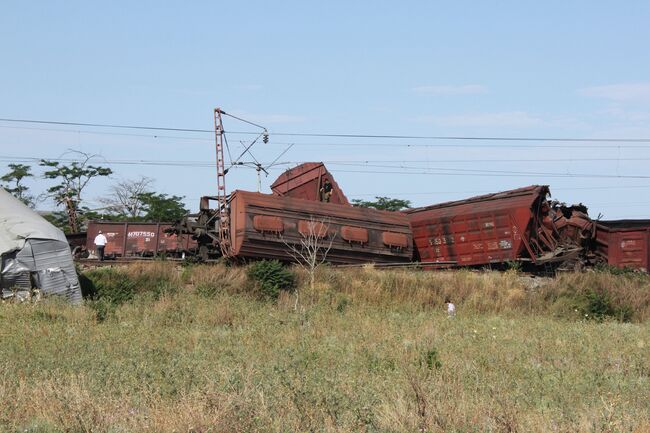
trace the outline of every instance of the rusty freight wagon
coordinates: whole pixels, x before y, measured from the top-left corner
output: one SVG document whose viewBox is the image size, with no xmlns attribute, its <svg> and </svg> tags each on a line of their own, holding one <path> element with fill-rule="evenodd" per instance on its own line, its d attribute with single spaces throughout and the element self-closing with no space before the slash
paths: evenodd
<svg viewBox="0 0 650 433">
<path fill-rule="evenodd" d="M 585 250 L 585 246 L 593 236 L 593 224 L 586 214 L 586 209 L 581 206 L 568 207 L 563 205 L 553 205 L 548 202 L 549 186 L 530 186 L 522 188 L 404 211 L 410 219 L 417 258 L 424 263 L 454 262 L 459 266 L 481 266 L 516 261 L 538 265 L 554 263 L 573 263 L 579 261 Z"/>
<path fill-rule="evenodd" d="M 597 225 L 596 246 L 596 252 L 601 259 L 609 265 L 624 268 L 634 269 L 646 272 L 650 271 L 650 220 L 618 220 L 614 221 L 599 221 Z"/>
<path fill-rule="evenodd" d="M 328 202 L 333 203 L 350 205 L 349 201 L 331 174 L 322 162 L 308 162 L 299 165 L 286 171 L 277 178 L 271 186 L 273 193 L 277 195 L 315 201 L 325 201 L 321 191 L 326 182 L 329 181 L 331 188 L 331 195 Z"/>
<path fill-rule="evenodd" d="M 412 239 L 408 219 L 402 214 L 371 209 L 358 208 L 330 203 L 324 203 L 237 190 L 230 197 L 230 227 L 232 256 L 244 258 L 262 258 L 291 259 L 288 245 L 300 245 L 301 240 L 314 235 L 319 238 L 322 245 L 329 249 L 326 261 L 343 264 L 374 262 L 378 263 L 410 261 L 412 256 Z"/>
<path fill-rule="evenodd" d="M 101 222 L 100 222 L 94 221 L 88 224 L 86 247 L 88 251 L 95 251 L 94 239 L 101 230 L 108 240 L 105 250 L 106 257 L 150 257 L 161 255 L 180 257 L 187 253 L 194 254 L 197 248 L 197 242 L 187 235 L 169 234 L 165 231 L 171 227 L 170 223 Z"/>
</svg>

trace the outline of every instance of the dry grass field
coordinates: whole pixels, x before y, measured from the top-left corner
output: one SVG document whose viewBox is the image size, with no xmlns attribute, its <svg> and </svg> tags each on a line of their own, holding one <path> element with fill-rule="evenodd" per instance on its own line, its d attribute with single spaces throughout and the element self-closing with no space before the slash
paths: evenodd
<svg viewBox="0 0 650 433">
<path fill-rule="evenodd" d="M 87 271 L 87 284 L 118 293 L 107 301 L 99 296 L 78 308 L 54 302 L 0 305 L 0 431 L 15 432 L 637 432 L 650 432 L 650 277 L 633 274 L 615 275 L 605 272 L 562 275 L 555 279 L 529 279 L 512 272 L 503 273 L 388 271 L 365 269 L 321 269 L 314 290 L 305 287 L 306 276 L 298 273 L 299 303 L 295 310 L 295 294 L 281 293 L 278 299 L 261 298 L 243 269 L 220 266 L 176 267 L 163 262 Z M 459 310 L 456 318 L 446 318 L 444 299 L 450 295 Z"/>
</svg>

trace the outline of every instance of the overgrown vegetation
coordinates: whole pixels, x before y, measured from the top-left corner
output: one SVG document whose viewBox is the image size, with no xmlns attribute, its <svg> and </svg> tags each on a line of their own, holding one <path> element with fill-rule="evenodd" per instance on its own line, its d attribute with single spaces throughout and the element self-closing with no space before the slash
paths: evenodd
<svg viewBox="0 0 650 433">
<path fill-rule="evenodd" d="M 276 260 L 264 260 L 255 262 L 249 266 L 247 275 L 252 282 L 256 290 L 262 297 L 270 299 L 277 299 L 282 291 L 292 291 L 295 287 L 295 278 L 292 272 L 285 267 L 282 263 Z"/>
<path fill-rule="evenodd" d="M 99 268 L 88 271 L 80 278 L 84 295 L 88 301 L 88 305 L 96 311 L 98 321 L 103 321 L 112 315 L 119 306 L 131 301 L 138 295 L 155 299 L 175 293 L 179 290 L 180 280 L 176 270 L 162 262 L 151 264 L 137 264 L 127 268 Z"/>
<path fill-rule="evenodd" d="M 650 279 L 646 276 L 602 273 L 564 274 L 555 279 L 530 279 L 514 273 L 380 271 L 370 268 L 319 270 L 314 290 L 309 290 L 308 277 L 298 268 L 294 282 L 302 287 L 304 311 L 294 312 L 292 295 L 282 290 L 275 299 L 259 297 L 259 287 L 249 282 L 250 268 L 198 265 L 176 268 L 166 263 L 154 262 L 84 272 L 93 301 L 79 308 L 53 302 L 35 304 L 3 304 L 0 308 L 1 343 L 0 348 L 0 431 L 65 432 L 184 432 L 313 431 L 336 432 L 641 432 L 649 430 L 650 362 L 647 352 L 650 341 Z M 102 320 L 93 304 L 102 298 L 114 309 Z M 447 319 L 443 303 L 449 296 L 457 306 L 457 317 Z M 625 305 L 631 309 L 630 323 L 621 323 L 613 312 Z"/>
</svg>

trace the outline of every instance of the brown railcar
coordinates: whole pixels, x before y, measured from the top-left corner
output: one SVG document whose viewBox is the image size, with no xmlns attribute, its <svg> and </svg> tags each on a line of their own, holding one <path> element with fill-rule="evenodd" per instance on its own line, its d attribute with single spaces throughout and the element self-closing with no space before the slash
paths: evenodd
<svg viewBox="0 0 650 433">
<path fill-rule="evenodd" d="M 454 262 L 459 266 L 475 266 L 504 263 L 514 261 L 529 262 L 537 265 L 575 260 L 584 252 L 584 239 L 591 238 L 593 225 L 580 206 L 576 207 L 559 206 L 554 209 L 547 200 L 549 186 L 531 186 L 523 188 L 475 197 L 469 199 L 439 204 L 405 211 L 410 220 L 416 252 L 423 263 Z"/>
<path fill-rule="evenodd" d="M 110 257 L 148 257 L 162 255 L 181 256 L 188 253 L 194 254 L 197 248 L 197 242 L 189 235 L 183 235 L 169 234 L 165 231 L 171 227 L 171 223 L 148 223 L 91 221 L 88 225 L 86 247 L 90 252 L 95 250 L 94 240 L 101 229 L 108 241 L 105 250 L 105 254 Z"/>
<path fill-rule="evenodd" d="M 596 251 L 599 256 L 610 265 L 616 267 L 634 269 L 646 272 L 650 271 L 650 220 L 617 220 L 613 221 L 599 221 L 597 225 L 596 246 Z"/>
<path fill-rule="evenodd" d="M 230 229 L 232 256 L 236 258 L 261 258 L 287 260 L 292 260 L 291 247 L 300 248 L 302 242 L 311 235 L 316 238 L 322 247 L 329 250 L 327 254 L 327 261 L 335 264 L 409 262 L 413 253 L 411 231 L 407 217 L 400 213 L 353 207 L 339 204 L 320 202 L 237 190 L 230 195 Z"/>
<path fill-rule="evenodd" d="M 314 201 L 325 201 L 322 196 L 321 189 L 327 179 L 332 187 L 332 192 L 329 202 L 339 204 L 350 205 L 349 201 L 331 174 L 322 162 L 307 162 L 286 171 L 278 177 L 271 186 L 273 193 L 282 196 Z"/>
</svg>

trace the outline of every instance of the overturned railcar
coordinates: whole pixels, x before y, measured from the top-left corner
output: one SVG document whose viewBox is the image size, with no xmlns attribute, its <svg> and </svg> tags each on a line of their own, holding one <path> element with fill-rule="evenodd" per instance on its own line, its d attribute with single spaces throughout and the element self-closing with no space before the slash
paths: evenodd
<svg viewBox="0 0 650 433">
<path fill-rule="evenodd" d="M 422 263 L 455 262 L 457 266 L 472 266 L 497 265 L 515 261 L 537 265 L 554 264 L 575 265 L 584 260 L 585 248 L 594 236 L 594 225 L 587 215 L 584 206 L 566 206 L 548 202 L 549 187 L 536 185 L 508 191 L 474 197 L 469 199 L 444 203 L 405 211 L 410 221 L 417 257 Z"/>
<path fill-rule="evenodd" d="M 271 190 L 276 195 L 314 201 L 326 201 L 337 204 L 350 205 L 349 201 L 338 184 L 322 162 L 308 162 L 299 165 L 286 171 L 277 178 L 271 186 Z M 328 198 L 325 196 L 324 186 L 329 180 L 331 192 Z"/>
<path fill-rule="evenodd" d="M 237 190 L 231 194 L 229 203 L 231 256 L 235 258 L 261 258 L 287 260 L 295 260 L 295 251 L 303 248 L 306 241 L 317 242 L 321 254 L 326 252 L 326 261 L 337 264 L 409 262 L 413 256 L 412 239 L 408 218 L 402 214 L 330 203 L 326 203 Z"/>
<path fill-rule="evenodd" d="M 598 221 L 597 225 L 596 244 L 596 253 L 604 262 L 614 267 L 633 269 L 646 272 L 650 271 L 650 220 L 614 220 L 610 221 Z"/>
</svg>

